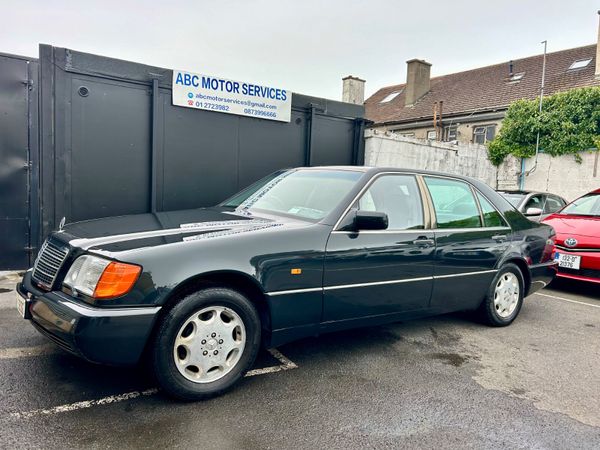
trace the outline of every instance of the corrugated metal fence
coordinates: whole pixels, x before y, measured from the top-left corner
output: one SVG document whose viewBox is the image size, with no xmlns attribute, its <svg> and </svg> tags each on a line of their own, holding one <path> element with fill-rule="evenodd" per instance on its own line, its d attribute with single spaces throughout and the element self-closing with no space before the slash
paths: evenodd
<svg viewBox="0 0 600 450">
<path fill-rule="evenodd" d="M 39 61 L 9 56 L 0 59 L 0 94 L 2 111 L 12 120 L 0 122 L 0 165 L 13 168 L 0 173 L 2 218 L 7 217 L 0 224 L 0 269 L 27 267 L 45 236 L 65 217 L 68 222 L 117 215 L 191 208 L 212 205 L 267 174 L 280 168 L 307 165 L 362 164 L 364 152 L 364 109 L 360 106 L 295 94 L 292 98 L 292 120 L 286 123 L 178 107 L 171 105 L 171 70 L 42 45 Z"/>
</svg>

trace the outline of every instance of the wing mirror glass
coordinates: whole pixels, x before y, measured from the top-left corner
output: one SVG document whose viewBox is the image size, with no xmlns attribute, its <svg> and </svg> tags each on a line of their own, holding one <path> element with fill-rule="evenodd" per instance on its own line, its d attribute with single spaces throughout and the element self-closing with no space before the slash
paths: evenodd
<svg viewBox="0 0 600 450">
<path fill-rule="evenodd" d="M 386 213 L 373 211 L 364 211 L 358 210 L 354 218 L 354 228 L 357 230 L 383 230 L 387 229 L 388 225 L 388 217 Z"/>
<path fill-rule="evenodd" d="M 542 211 L 543 212 L 541 208 L 534 207 L 530 207 L 529 209 L 528 207 L 525 213 L 526 216 L 537 216 L 542 215 Z"/>
</svg>

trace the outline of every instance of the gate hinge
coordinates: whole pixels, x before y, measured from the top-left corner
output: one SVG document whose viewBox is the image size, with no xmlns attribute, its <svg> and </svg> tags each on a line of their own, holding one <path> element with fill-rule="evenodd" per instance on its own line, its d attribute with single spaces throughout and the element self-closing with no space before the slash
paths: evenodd
<svg viewBox="0 0 600 450">
<path fill-rule="evenodd" d="M 23 248 L 27 253 L 32 253 L 35 249 L 36 251 L 36 247 L 28 246 L 27 246 Z"/>
<path fill-rule="evenodd" d="M 27 79 L 22 81 L 22 83 L 30 89 L 32 89 L 33 85 L 33 80 L 31 79 Z"/>
</svg>

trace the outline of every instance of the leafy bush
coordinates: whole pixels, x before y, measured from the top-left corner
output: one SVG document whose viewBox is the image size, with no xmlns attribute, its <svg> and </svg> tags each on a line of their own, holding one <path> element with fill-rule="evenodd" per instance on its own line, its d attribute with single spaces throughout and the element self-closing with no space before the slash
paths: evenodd
<svg viewBox="0 0 600 450">
<path fill-rule="evenodd" d="M 575 155 L 576 160 L 581 161 L 578 152 L 594 148 L 600 148 L 600 87 L 590 87 L 571 90 L 544 97 L 543 110 L 539 113 L 539 98 L 534 100 L 518 100 L 510 105 L 507 112 L 500 131 L 495 139 L 489 145 L 488 151 L 490 160 L 497 166 L 510 154 L 522 158 L 534 157 L 537 132 L 540 131 L 540 150 L 553 156 L 569 154 Z"/>
</svg>

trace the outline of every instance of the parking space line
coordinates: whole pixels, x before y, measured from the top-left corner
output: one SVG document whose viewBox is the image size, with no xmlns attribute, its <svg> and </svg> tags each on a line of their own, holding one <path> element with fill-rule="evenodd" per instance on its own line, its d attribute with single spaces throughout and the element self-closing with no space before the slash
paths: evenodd
<svg viewBox="0 0 600 450">
<path fill-rule="evenodd" d="M 268 351 L 274 358 L 278 360 L 281 364 L 277 366 L 272 366 L 264 368 L 256 369 L 251 370 L 247 372 L 245 376 L 248 377 L 270 373 L 278 372 L 284 370 L 291 370 L 299 367 L 293 362 L 276 349 L 268 349 Z"/>
<path fill-rule="evenodd" d="M 58 406 L 46 409 L 40 409 L 23 412 L 15 412 L 10 414 L 11 417 L 18 419 L 23 419 L 41 415 L 50 415 L 78 410 L 85 409 L 95 406 L 106 405 L 116 403 L 141 397 L 155 395 L 158 391 L 157 387 L 141 391 L 135 391 L 117 395 L 110 396 L 95 400 L 89 400 L 68 404 Z"/>
<path fill-rule="evenodd" d="M 55 353 L 58 349 L 53 344 L 44 345 L 33 347 L 11 348 L 0 349 L 0 360 L 9 359 L 13 359 L 25 357 L 31 357 Z"/>
<path fill-rule="evenodd" d="M 535 295 L 543 296 L 568 302 L 592 307 L 596 308 L 600 308 L 600 305 L 593 304 L 585 302 L 578 301 L 558 296 L 540 293 L 539 292 L 534 294 Z"/>
<path fill-rule="evenodd" d="M 160 391 L 156 388 L 151 388 L 143 391 L 134 391 L 126 393 L 104 397 L 100 399 L 83 401 L 67 404 L 45 409 L 40 409 L 23 412 L 16 412 L 10 413 L 11 417 L 17 419 L 26 419 L 37 416 L 50 415 L 90 408 L 96 406 L 107 405 L 142 397 L 147 397 L 155 395 Z M 251 370 L 246 373 L 245 377 L 249 377 L 282 371 L 296 369 L 298 366 L 276 349 L 268 349 L 268 352 L 281 363 L 281 365 Z"/>
</svg>

